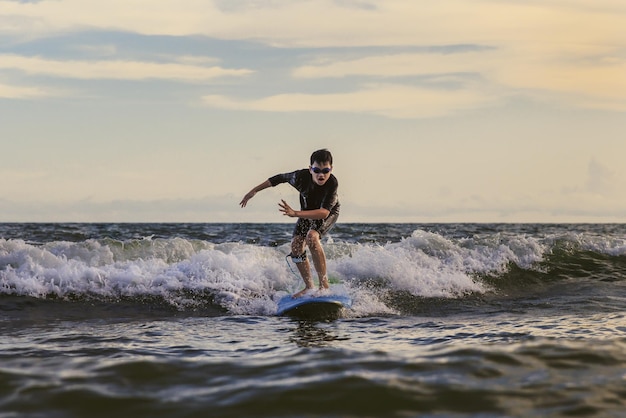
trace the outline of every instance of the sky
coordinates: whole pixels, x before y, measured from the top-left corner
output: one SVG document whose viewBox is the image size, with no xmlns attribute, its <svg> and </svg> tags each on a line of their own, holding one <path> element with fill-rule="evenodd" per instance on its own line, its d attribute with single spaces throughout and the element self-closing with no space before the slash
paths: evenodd
<svg viewBox="0 0 626 418">
<path fill-rule="evenodd" d="M 341 222 L 625 222 L 626 207 L 626 3 L 622 0 L 153 0 L 0 0 L 0 222 L 293 222 L 277 211 L 280 198 L 297 205 L 297 191 L 286 184 L 260 192 L 243 210 L 238 204 L 245 193 L 272 175 L 308 167 L 310 153 L 323 147 L 332 150 L 341 204 Z"/>
</svg>

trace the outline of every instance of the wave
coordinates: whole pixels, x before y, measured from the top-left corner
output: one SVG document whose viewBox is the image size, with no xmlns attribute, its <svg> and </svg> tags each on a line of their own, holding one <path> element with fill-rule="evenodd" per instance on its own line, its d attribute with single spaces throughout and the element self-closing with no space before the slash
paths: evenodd
<svg viewBox="0 0 626 418">
<path fill-rule="evenodd" d="M 215 307 L 233 315 L 272 315 L 279 298 L 300 288 L 301 281 L 287 265 L 288 244 L 265 246 L 243 242 L 213 243 L 202 239 L 145 237 L 140 239 L 89 239 L 77 242 L 59 241 L 38 244 L 16 239 L 0 239 L 0 296 L 75 301 L 155 301 L 182 311 Z M 398 242 L 378 243 L 362 243 L 328 239 L 325 243 L 329 273 L 335 280 L 335 290 L 348 293 L 354 298 L 354 315 L 393 314 L 422 300 L 451 300 L 532 290 L 551 282 L 576 279 L 608 281 L 623 281 L 626 276 L 626 243 L 623 238 L 603 235 L 563 233 L 542 236 L 502 232 L 491 232 L 466 236 L 451 237 L 419 229 Z"/>
</svg>

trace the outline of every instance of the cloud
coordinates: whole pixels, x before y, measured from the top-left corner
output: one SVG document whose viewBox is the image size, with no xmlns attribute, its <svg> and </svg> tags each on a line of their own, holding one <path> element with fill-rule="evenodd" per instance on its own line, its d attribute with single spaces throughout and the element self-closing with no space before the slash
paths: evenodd
<svg viewBox="0 0 626 418">
<path fill-rule="evenodd" d="M 0 84 L 0 98 L 7 99 L 26 99 L 39 98 L 53 95 L 54 94 L 50 91 L 36 87 L 29 87 L 13 85 Z"/>
<path fill-rule="evenodd" d="M 359 1 L 355 0 L 281 1 L 235 0 L 223 1 L 187 0 L 183 2 L 175 0 L 153 0 L 149 2 L 134 0 L 109 0 L 105 2 L 86 2 L 82 0 L 61 0 L 33 3 L 3 2 L 3 17 L 0 21 L 0 32 L 25 36 L 46 36 L 52 33 L 91 29 L 119 30 L 145 34 L 164 34 L 177 36 L 202 35 L 224 39 L 257 39 L 276 45 L 303 46 L 340 46 L 409 45 L 471 43 L 491 43 L 511 40 L 529 42 L 546 40 L 576 44 L 597 44 L 624 39 L 623 22 L 626 4 L 618 0 L 598 0 L 593 2 L 564 0 L 494 2 L 490 0 L 445 0 L 427 3 L 402 0 Z"/>
<path fill-rule="evenodd" d="M 626 111 L 626 58 L 622 47 L 615 46 L 583 45 L 570 44 L 566 45 L 556 45 L 548 43 L 544 45 L 531 45 L 509 48 L 498 57 L 491 69 L 485 69 L 485 75 L 494 82 L 533 96 L 583 108 L 598 108 L 617 111 Z"/>
<path fill-rule="evenodd" d="M 339 59 L 319 56 L 314 63 L 300 66 L 294 69 L 292 74 L 296 79 L 341 78 L 353 76 L 387 78 L 430 76 L 443 76 L 459 74 L 473 74 L 484 80 L 484 86 L 503 97 L 523 94 L 544 100 L 567 102 L 572 106 L 598 108 L 626 112 L 626 60 L 621 49 L 609 46 L 602 47 L 585 45 L 557 45 L 549 44 L 512 47 L 487 48 L 459 53 L 410 53 L 375 55 L 351 59 Z"/>
<path fill-rule="evenodd" d="M 626 111 L 626 61 L 618 48 L 576 45 L 548 45 L 517 47 L 487 47 L 453 53 L 436 53 L 428 52 L 373 55 L 348 59 L 343 59 L 328 55 L 313 58 L 310 63 L 293 68 L 292 76 L 296 81 L 302 80 L 355 77 L 386 80 L 387 84 L 366 88 L 355 92 L 307 95 L 303 94 L 279 94 L 257 100 L 245 101 L 218 96 L 207 96 L 203 99 L 208 105 L 230 109 L 274 111 L 338 111 L 371 113 L 398 118 L 440 116 L 464 109 L 479 108 L 494 104 L 515 96 L 525 96 L 536 100 L 559 103 L 567 107 L 599 108 L 616 111 Z M 428 87 L 413 87 L 406 80 L 411 78 L 421 77 L 420 83 Z M 434 83 L 457 85 L 456 89 L 432 89 Z M 467 81 L 473 78 L 481 80 L 466 87 Z"/>
<path fill-rule="evenodd" d="M 187 0 L 183 3 L 172 0 L 155 0 L 147 2 L 140 0 L 110 0 L 106 2 L 87 2 L 79 0 L 42 1 L 35 3 L 8 2 L 2 0 L 3 14 L 0 20 L 0 32 L 20 38 L 33 39 L 74 31 L 97 30 L 116 30 L 146 34 L 192 35 L 201 33 L 201 28 L 209 23 L 215 9 L 205 0 Z"/>
<path fill-rule="evenodd" d="M 296 78 L 339 78 L 351 76 L 397 77 L 427 75 L 445 73 L 460 73 L 485 71 L 485 63 L 494 52 L 487 53 L 481 52 L 469 52 L 457 54 L 431 53 L 407 53 L 376 55 L 344 60 L 334 60 L 330 58 L 317 58 L 318 63 L 300 66 L 293 70 L 292 75 Z"/>
<path fill-rule="evenodd" d="M 395 118 L 415 118 L 439 116 L 465 109 L 492 105 L 496 102 L 495 98 L 476 88 L 472 88 L 453 90 L 438 90 L 414 87 L 398 84 L 372 84 L 364 86 L 361 90 L 343 93 L 307 94 L 302 93 L 273 95 L 259 99 L 239 99 L 218 95 L 207 95 L 203 97 L 204 104 L 211 107 L 224 109 L 237 110 L 279 112 L 335 112 L 366 113 Z"/>
<path fill-rule="evenodd" d="M 294 80 L 358 76 L 371 77 L 396 77 L 435 74 L 474 73 L 487 80 L 482 96 L 521 94 L 537 99 L 572 106 L 626 111 L 626 57 L 623 52 L 626 42 L 626 3 L 618 0 L 599 0 L 592 3 L 579 0 L 513 1 L 508 2 L 449 0 L 425 3 L 400 0 L 370 1 L 354 0 L 282 1 L 237 0 L 208 2 L 203 0 L 152 0 L 149 8 L 144 1 L 113 0 L 87 3 L 81 0 L 42 1 L 33 3 L 5 1 L 0 24 L 0 33 L 28 38 L 68 32 L 117 31 L 149 35 L 192 36 L 203 35 L 212 38 L 234 40 L 252 40 L 276 46 L 306 48 L 383 47 L 474 44 L 487 46 L 491 49 L 459 54 L 381 54 L 352 59 L 317 61 L 293 69 Z M 6 55 L 0 57 L 3 68 L 18 68 L 28 73 L 83 79 L 166 79 L 196 82 L 222 77 L 242 77 L 252 73 L 251 69 L 227 69 L 194 61 L 163 63 L 111 60 L 93 62 L 85 61 L 61 61 Z M 285 96 L 276 94 L 248 107 L 271 107 L 270 103 L 284 100 Z M 309 96 L 309 107 L 318 108 L 325 98 Z M 339 108 L 354 108 L 353 104 L 340 103 L 348 96 L 339 94 Z M 232 103 L 235 99 L 213 97 L 208 102 Z M 451 94 L 443 94 L 439 101 L 449 102 Z M 115 47 L 109 45 L 99 53 L 113 52 Z M 433 114 L 443 113 L 436 105 Z M 404 113 L 415 114 L 409 107 Z M 399 113 L 376 111 L 377 114 Z M 240 104 L 231 108 L 247 108 Z"/>
<path fill-rule="evenodd" d="M 240 77 L 250 75 L 254 71 L 247 69 L 227 69 L 216 66 L 208 67 L 186 63 L 162 63 L 139 61 L 105 60 L 97 61 L 63 60 L 55 60 L 38 57 L 30 57 L 12 54 L 0 55 L 0 70 L 18 70 L 29 74 L 78 79 L 100 79 L 133 80 L 160 79 L 188 82 L 200 82 L 222 77 Z M 186 62 L 189 62 L 189 57 L 184 57 Z"/>
</svg>

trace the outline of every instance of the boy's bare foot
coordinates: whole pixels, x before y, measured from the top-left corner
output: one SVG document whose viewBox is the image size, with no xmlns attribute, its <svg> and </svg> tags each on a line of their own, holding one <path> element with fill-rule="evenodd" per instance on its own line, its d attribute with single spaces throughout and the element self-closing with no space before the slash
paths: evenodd
<svg viewBox="0 0 626 418">
<path fill-rule="evenodd" d="M 312 290 L 314 289 L 310 288 L 306 288 L 292 295 L 292 298 L 298 298 L 303 296 Z"/>
</svg>

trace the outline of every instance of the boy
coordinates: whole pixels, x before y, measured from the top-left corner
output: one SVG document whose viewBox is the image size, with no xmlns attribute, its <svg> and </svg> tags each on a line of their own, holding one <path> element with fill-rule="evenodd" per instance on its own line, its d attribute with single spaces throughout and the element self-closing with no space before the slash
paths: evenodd
<svg viewBox="0 0 626 418">
<path fill-rule="evenodd" d="M 282 199 L 278 204 L 282 213 L 286 216 L 299 218 L 292 234 L 291 256 L 303 279 L 305 288 L 292 296 L 298 298 L 314 288 L 314 284 L 305 248 L 307 245 L 311 253 L 313 263 L 319 279 L 319 290 L 329 289 L 326 267 L 326 258 L 320 239 L 335 223 L 338 217 L 340 206 L 337 195 L 338 182 L 335 176 L 331 174 L 333 161 L 331 153 L 326 149 L 320 149 L 311 155 L 309 168 L 276 175 L 255 187 L 245 195 L 240 203 L 241 207 L 245 207 L 250 199 L 259 191 L 287 182 L 300 192 L 300 211 L 293 210 L 290 205 Z"/>
</svg>

